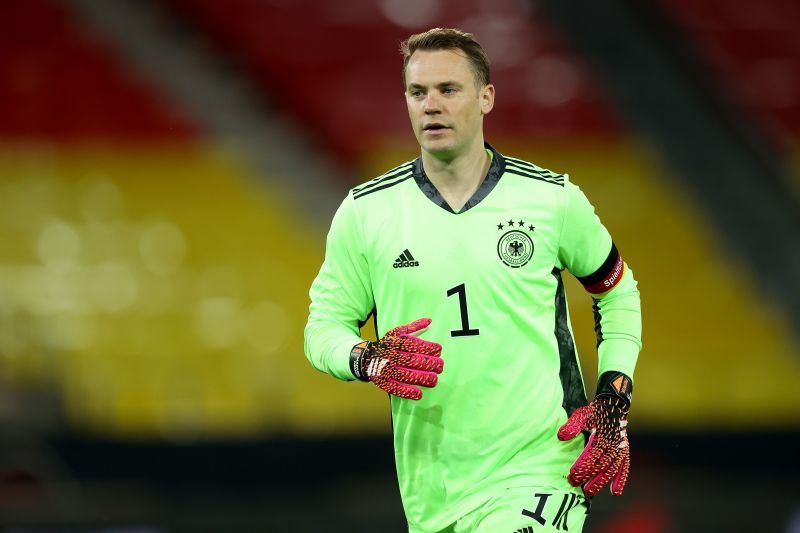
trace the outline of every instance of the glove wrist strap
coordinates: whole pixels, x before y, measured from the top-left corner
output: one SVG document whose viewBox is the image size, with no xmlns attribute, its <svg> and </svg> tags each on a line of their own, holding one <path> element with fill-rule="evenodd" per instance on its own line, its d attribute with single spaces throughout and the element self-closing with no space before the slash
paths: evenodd
<svg viewBox="0 0 800 533">
<path fill-rule="evenodd" d="M 372 342 L 367 341 L 363 341 L 357 344 L 351 349 L 349 361 L 350 369 L 355 378 L 361 381 L 369 381 L 366 371 L 366 365 L 364 361 L 365 357 L 369 354 Z"/>
<path fill-rule="evenodd" d="M 595 397 L 606 396 L 612 396 L 618 398 L 624 402 L 626 406 L 630 406 L 632 395 L 632 379 L 623 373 L 615 371 L 606 371 L 599 378 Z"/>
</svg>

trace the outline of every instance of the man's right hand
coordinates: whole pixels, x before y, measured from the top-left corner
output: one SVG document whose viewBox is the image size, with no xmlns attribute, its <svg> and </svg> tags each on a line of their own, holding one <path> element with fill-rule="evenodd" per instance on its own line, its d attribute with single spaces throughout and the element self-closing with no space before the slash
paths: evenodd
<svg viewBox="0 0 800 533">
<path fill-rule="evenodd" d="M 408 399 L 418 400 L 424 395 L 418 386 L 433 387 L 437 384 L 438 376 L 443 370 L 443 363 L 440 344 L 421 339 L 416 336 L 427 328 L 432 320 L 428 318 L 421 318 L 409 324 L 396 327 L 387 332 L 384 337 L 376 342 L 365 341 L 356 345 L 351 351 L 350 360 L 351 370 L 356 378 L 363 381 L 370 381 L 389 394 Z"/>
</svg>

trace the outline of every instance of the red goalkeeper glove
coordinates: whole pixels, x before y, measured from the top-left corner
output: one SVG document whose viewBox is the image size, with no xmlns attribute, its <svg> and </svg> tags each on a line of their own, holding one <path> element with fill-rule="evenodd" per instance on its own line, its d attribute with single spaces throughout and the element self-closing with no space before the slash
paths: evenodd
<svg viewBox="0 0 800 533">
<path fill-rule="evenodd" d="M 422 390 L 417 386 L 434 387 L 443 368 L 440 344 L 424 340 L 414 336 L 420 333 L 430 325 L 432 319 L 422 318 L 409 324 L 396 327 L 387 332 L 383 338 L 376 342 L 365 341 L 356 345 L 351 351 L 350 360 L 350 368 L 356 378 L 363 381 L 370 381 L 389 394 L 408 399 L 419 400 L 422 396 Z"/>
<path fill-rule="evenodd" d="M 588 442 L 584 450 L 572 466 L 568 478 L 569 482 L 575 486 L 584 485 L 584 490 L 588 497 L 593 497 L 611 480 L 611 494 L 621 495 L 629 475 L 630 459 L 629 445 L 626 429 L 632 390 L 632 384 L 629 377 L 619 372 L 605 372 L 599 379 L 597 393 L 593 401 L 586 405 L 575 410 L 568 420 L 558 431 L 558 438 L 563 441 L 572 439 L 583 431 L 591 431 Z"/>
</svg>

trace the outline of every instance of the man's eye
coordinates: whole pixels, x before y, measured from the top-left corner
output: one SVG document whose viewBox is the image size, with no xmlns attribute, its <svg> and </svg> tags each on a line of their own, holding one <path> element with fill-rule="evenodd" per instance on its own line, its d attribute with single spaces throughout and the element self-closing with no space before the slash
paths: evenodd
<svg viewBox="0 0 800 533">
<path fill-rule="evenodd" d="M 456 89 L 452 87 L 447 87 L 442 90 L 443 94 L 454 94 L 456 91 Z"/>
<path fill-rule="evenodd" d="M 415 90 L 410 93 L 413 97 L 418 97 L 422 96 L 422 91 L 419 90 Z"/>
</svg>

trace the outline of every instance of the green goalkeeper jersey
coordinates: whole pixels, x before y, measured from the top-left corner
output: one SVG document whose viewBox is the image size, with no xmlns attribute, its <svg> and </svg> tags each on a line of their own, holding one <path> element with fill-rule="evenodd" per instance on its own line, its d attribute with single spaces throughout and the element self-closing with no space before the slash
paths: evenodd
<svg viewBox="0 0 800 533">
<path fill-rule="evenodd" d="M 555 434 L 573 410 L 587 402 L 569 319 L 561 271 L 568 268 L 594 296 L 600 373 L 613 369 L 632 376 L 640 345 L 640 311 L 637 284 L 584 194 L 567 177 L 515 158 L 505 157 L 487 144 L 492 159 L 489 172 L 476 193 L 459 212 L 453 212 L 424 173 L 421 157 L 351 190 L 334 217 L 327 240 L 325 260 L 311 288 L 310 313 L 305 333 L 305 353 L 315 367 L 340 379 L 353 380 L 348 357 L 353 346 L 361 341 L 358 327 L 374 312 L 379 337 L 395 326 L 428 316 L 433 322 L 421 337 L 441 344 L 444 369 L 435 388 L 425 389 L 419 402 L 391 397 L 395 455 L 401 495 L 409 524 L 416 529 L 437 531 L 478 506 L 498 487 L 535 486 L 571 490 L 565 476 L 584 445 L 581 439 L 560 443 Z"/>
</svg>

